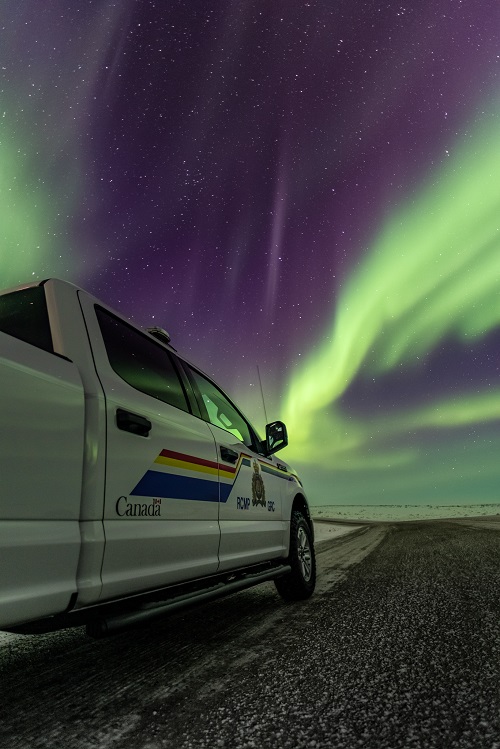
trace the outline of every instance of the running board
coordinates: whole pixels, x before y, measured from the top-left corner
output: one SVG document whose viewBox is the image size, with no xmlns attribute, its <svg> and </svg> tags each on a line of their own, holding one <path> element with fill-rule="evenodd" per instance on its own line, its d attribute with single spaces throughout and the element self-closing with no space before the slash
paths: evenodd
<svg viewBox="0 0 500 749">
<path fill-rule="evenodd" d="M 137 610 L 120 614 L 105 616 L 101 615 L 87 623 L 87 634 L 96 639 L 102 638 L 118 631 L 133 627 L 143 622 L 164 616 L 173 612 L 222 597 L 254 586 L 260 583 L 272 580 L 290 573 L 292 568 L 288 565 L 282 565 L 271 570 L 245 575 L 237 579 L 226 582 L 221 582 L 211 587 L 192 593 L 181 595 L 166 601 L 145 604 Z"/>
</svg>

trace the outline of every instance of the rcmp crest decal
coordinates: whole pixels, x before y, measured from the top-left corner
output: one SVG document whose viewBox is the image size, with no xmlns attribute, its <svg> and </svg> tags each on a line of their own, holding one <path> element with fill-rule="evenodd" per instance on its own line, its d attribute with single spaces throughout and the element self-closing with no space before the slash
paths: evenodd
<svg viewBox="0 0 500 749">
<path fill-rule="evenodd" d="M 259 505 L 266 507 L 265 490 L 264 482 L 262 476 L 260 467 L 258 461 L 254 459 L 253 464 L 252 489 L 252 505 L 256 506 Z"/>
</svg>

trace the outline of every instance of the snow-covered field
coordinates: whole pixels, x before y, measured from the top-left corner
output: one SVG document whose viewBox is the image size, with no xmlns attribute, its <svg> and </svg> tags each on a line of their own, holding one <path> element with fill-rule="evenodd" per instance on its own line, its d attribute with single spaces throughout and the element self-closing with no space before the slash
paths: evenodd
<svg viewBox="0 0 500 749">
<path fill-rule="evenodd" d="M 446 505 L 437 506 L 433 505 L 336 505 L 315 506 L 311 507 L 312 518 L 327 518 L 343 520 L 366 521 L 393 521 L 431 519 L 485 517 L 495 517 L 500 520 L 500 503 L 490 504 Z"/>
</svg>

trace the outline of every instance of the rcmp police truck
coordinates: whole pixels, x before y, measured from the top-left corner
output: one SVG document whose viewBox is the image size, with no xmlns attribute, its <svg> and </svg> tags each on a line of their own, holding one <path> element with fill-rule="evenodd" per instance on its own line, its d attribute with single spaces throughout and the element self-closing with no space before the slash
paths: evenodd
<svg viewBox="0 0 500 749">
<path fill-rule="evenodd" d="M 215 382 L 176 353 L 162 329 L 142 330 L 81 289 L 54 278 L 0 293 L 0 629 L 33 634 L 82 624 L 96 637 L 168 612 L 270 580 L 285 600 L 307 599 L 314 591 L 316 575 L 312 523 L 305 493 L 297 474 L 274 454 L 288 443 L 285 424 L 277 421 L 267 425 L 265 441 Z"/>
</svg>

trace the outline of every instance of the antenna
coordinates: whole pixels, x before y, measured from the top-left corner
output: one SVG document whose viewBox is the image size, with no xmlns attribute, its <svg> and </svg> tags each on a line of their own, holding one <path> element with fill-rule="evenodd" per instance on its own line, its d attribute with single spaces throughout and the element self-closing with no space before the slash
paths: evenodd
<svg viewBox="0 0 500 749">
<path fill-rule="evenodd" d="M 260 388 L 263 406 L 266 423 L 266 424 L 269 423 L 266 408 L 264 396 L 262 384 L 259 367 L 257 364 L 257 370 Z"/>
</svg>

